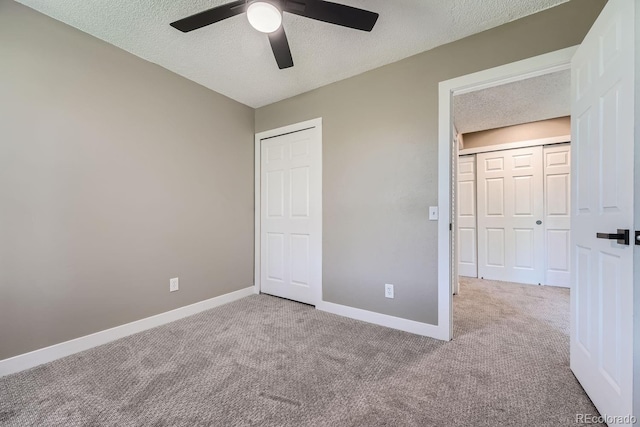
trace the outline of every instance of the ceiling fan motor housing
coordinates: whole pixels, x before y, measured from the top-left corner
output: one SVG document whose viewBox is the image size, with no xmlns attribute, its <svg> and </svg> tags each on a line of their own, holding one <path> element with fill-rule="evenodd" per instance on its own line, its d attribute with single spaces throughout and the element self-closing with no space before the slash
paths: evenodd
<svg viewBox="0 0 640 427">
<path fill-rule="evenodd" d="M 274 32 L 280 28 L 282 24 L 282 10 L 279 2 L 268 0 L 253 0 L 248 2 L 247 7 L 247 18 L 252 27 L 261 32 L 266 33 L 270 33 Z"/>
<path fill-rule="evenodd" d="M 247 7 L 254 3 L 268 3 L 274 6 L 281 12 L 283 11 L 282 4 L 284 2 L 277 0 L 247 0 Z"/>
</svg>

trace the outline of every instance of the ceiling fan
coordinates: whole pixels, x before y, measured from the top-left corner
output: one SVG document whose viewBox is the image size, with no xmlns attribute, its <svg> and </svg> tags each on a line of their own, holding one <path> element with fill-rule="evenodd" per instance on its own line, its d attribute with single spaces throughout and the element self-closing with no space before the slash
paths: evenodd
<svg viewBox="0 0 640 427">
<path fill-rule="evenodd" d="M 379 14 L 349 6 L 321 0 L 239 0 L 207 10 L 174 22 L 169 25 L 183 32 L 189 32 L 246 12 L 250 24 L 257 30 L 267 34 L 279 69 L 293 67 L 293 61 L 286 35 L 282 26 L 282 13 L 286 12 L 325 22 L 355 29 L 370 32 L 378 19 Z"/>
</svg>

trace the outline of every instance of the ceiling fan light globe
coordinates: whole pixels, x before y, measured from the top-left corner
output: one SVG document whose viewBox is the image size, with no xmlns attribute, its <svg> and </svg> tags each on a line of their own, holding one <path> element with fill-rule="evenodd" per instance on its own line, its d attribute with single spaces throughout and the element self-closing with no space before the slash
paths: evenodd
<svg viewBox="0 0 640 427">
<path fill-rule="evenodd" d="M 249 4 L 247 11 L 247 18 L 252 27 L 261 32 L 266 33 L 271 33 L 280 28 L 282 21 L 282 15 L 279 9 L 271 3 L 259 1 Z"/>
</svg>

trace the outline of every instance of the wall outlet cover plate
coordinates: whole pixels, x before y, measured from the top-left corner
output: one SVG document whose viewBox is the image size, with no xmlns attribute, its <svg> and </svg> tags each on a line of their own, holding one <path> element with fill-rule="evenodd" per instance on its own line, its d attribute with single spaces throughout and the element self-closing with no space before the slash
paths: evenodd
<svg viewBox="0 0 640 427">
<path fill-rule="evenodd" d="M 179 278 L 174 278 L 170 279 L 170 292 L 178 291 L 179 289 Z"/>
<path fill-rule="evenodd" d="M 385 297 L 388 298 L 394 298 L 394 285 L 392 284 L 385 284 Z"/>
</svg>

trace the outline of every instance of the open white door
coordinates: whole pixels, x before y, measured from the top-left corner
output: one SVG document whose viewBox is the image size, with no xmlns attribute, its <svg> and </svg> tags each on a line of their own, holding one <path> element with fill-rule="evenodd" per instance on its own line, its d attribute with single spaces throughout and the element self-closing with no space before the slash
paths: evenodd
<svg viewBox="0 0 640 427">
<path fill-rule="evenodd" d="M 609 417 L 632 415 L 633 409 L 633 236 L 630 245 L 623 240 L 596 238 L 596 233 L 617 234 L 618 229 L 627 230 L 633 235 L 634 180 L 634 76 L 635 0 L 610 0 L 575 55 L 572 62 L 572 155 L 571 170 L 572 180 L 571 227 L 572 260 L 571 313 L 571 368 L 600 413 Z M 625 425 L 612 418 L 610 425 Z"/>
</svg>

